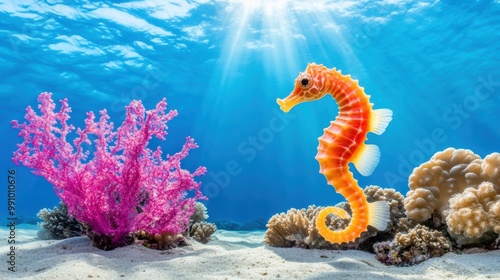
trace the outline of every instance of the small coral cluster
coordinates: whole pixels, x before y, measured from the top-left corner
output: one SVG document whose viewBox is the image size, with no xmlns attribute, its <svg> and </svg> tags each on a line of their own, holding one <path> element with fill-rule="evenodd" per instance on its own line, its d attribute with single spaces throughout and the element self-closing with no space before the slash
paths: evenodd
<svg viewBox="0 0 500 280">
<path fill-rule="evenodd" d="M 313 205 L 305 209 L 298 210 L 293 208 L 287 211 L 287 213 L 282 213 L 272 216 L 267 225 L 268 229 L 266 232 L 264 241 L 268 244 L 275 247 L 289 247 L 312 248 L 323 248 L 329 245 L 329 243 L 325 241 L 323 237 L 319 236 L 314 221 L 319 212 L 324 208 Z M 327 225 L 332 228 L 333 225 L 332 219 L 328 216 Z M 340 228 L 339 223 L 342 221 L 339 221 L 336 226 Z"/>
<path fill-rule="evenodd" d="M 199 202 L 196 203 L 195 211 L 190 219 L 189 234 L 192 238 L 199 242 L 203 243 L 207 243 L 210 239 L 211 235 L 217 230 L 216 224 L 206 222 L 205 220 L 208 219 L 207 209 L 205 205 Z"/>
<path fill-rule="evenodd" d="M 449 148 L 435 154 L 430 160 L 415 168 L 409 179 L 410 190 L 405 198 L 393 189 L 384 189 L 374 186 L 367 187 L 364 191 L 369 202 L 380 201 L 388 201 L 391 213 L 391 222 L 386 230 L 381 232 L 371 227 L 352 243 L 339 245 L 329 243 L 318 233 L 315 223 L 316 217 L 322 207 L 311 206 L 307 209 L 291 209 L 286 213 L 276 214 L 268 221 L 265 242 L 274 247 L 293 247 L 325 249 L 358 249 L 375 253 L 377 259 L 386 264 L 402 266 L 413 265 L 432 257 L 437 257 L 465 246 L 481 246 L 487 248 L 500 248 L 500 153 L 492 153 L 483 159 L 469 150 Z M 350 221 L 328 216 L 326 223 L 331 230 L 342 230 Z M 338 206 L 350 213 L 349 205 L 341 202 Z"/>
<path fill-rule="evenodd" d="M 190 223 L 188 229 L 182 233 L 164 232 L 155 234 L 144 231 L 139 231 L 134 234 L 134 243 L 142 245 L 151 249 L 164 250 L 189 245 L 189 244 L 185 237 L 191 237 L 198 242 L 205 243 L 209 242 L 212 234 L 218 229 L 215 224 L 204 221 L 208 218 L 207 209 L 205 205 L 200 202 L 196 202 L 194 213 L 190 216 Z"/>
<path fill-rule="evenodd" d="M 40 210 L 37 215 L 42 221 L 39 225 L 43 229 L 37 233 L 40 239 L 62 239 L 79 236 L 83 235 L 83 226 L 75 219 L 69 215 L 67 207 L 61 202 L 58 206 L 53 208 L 52 210 L 45 208 Z"/>
<path fill-rule="evenodd" d="M 205 221 L 208 217 L 206 206 L 198 201 L 195 206 L 195 210 L 190 219 L 190 224 L 189 229 L 184 232 L 179 234 L 167 232 L 153 234 L 145 231 L 137 231 L 136 233 L 128 235 L 128 243 L 131 244 L 133 243 L 140 244 L 152 249 L 164 250 L 181 246 L 189 245 L 184 237 L 189 236 L 197 241 L 203 243 L 207 243 L 210 239 L 211 235 L 216 231 L 217 227 L 213 223 L 209 223 Z M 38 216 L 42 221 L 39 225 L 43 228 L 38 233 L 39 239 L 62 239 L 84 235 L 89 228 L 69 215 L 67 208 L 61 201 L 59 206 L 51 210 L 45 208 L 39 211 Z M 107 241 L 101 236 L 93 238 L 93 242 L 98 242 L 103 243 L 98 246 L 106 250 L 109 245 Z"/>
<path fill-rule="evenodd" d="M 469 238 L 479 238 L 488 232 L 493 232 L 500 235 L 500 194 L 496 192 L 491 182 L 482 182 L 477 189 L 473 188 L 466 188 L 463 193 L 453 196 L 450 200 L 450 210 L 446 219 L 446 223 L 448 226 L 448 230 L 451 234 L 458 235 L 463 235 Z"/>
<path fill-rule="evenodd" d="M 383 263 L 392 265 L 403 266 L 407 266 L 416 264 L 426 260 L 432 257 L 438 257 L 450 251 L 451 251 L 452 245 L 448 238 L 445 237 L 440 231 L 432 230 L 422 225 L 418 225 L 407 232 L 403 232 L 397 233 L 393 241 L 387 241 L 376 243 L 374 247 L 377 259 Z"/>
<path fill-rule="evenodd" d="M 197 241 L 202 243 L 206 243 L 210 241 L 210 236 L 216 231 L 216 227 L 215 224 L 211 223 L 203 222 L 199 222 L 192 224 L 190 230 L 190 236 Z"/>
</svg>

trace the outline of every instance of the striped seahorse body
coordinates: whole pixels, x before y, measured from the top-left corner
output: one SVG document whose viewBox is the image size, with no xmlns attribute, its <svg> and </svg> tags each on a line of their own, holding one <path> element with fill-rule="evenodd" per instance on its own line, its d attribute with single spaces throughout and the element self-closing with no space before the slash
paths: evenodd
<svg viewBox="0 0 500 280">
<path fill-rule="evenodd" d="M 335 207 L 328 207 L 322 210 L 317 217 L 316 224 L 319 233 L 327 240 L 333 243 L 341 243 L 353 241 L 357 238 L 371 225 L 381 230 L 385 229 L 389 220 L 389 208 L 386 202 L 368 203 L 364 193 L 349 170 L 348 162 L 353 162 L 357 170 L 364 176 L 370 175 L 379 162 L 380 154 L 378 146 L 365 144 L 368 132 L 382 134 L 392 118 L 392 111 L 385 109 L 373 110 L 368 96 L 364 92 L 363 88 L 359 86 L 357 81 L 335 69 L 328 69 L 321 65 L 309 64 L 305 72 L 300 73 L 295 83 L 295 88 L 289 96 L 283 100 L 279 99 L 277 101 L 283 111 L 287 112 L 294 106 L 300 103 L 319 99 L 329 94 L 337 101 L 339 108 L 339 113 L 336 119 L 324 130 L 324 134 L 319 139 L 318 152 L 316 156 L 320 166 L 320 172 L 326 177 L 328 184 L 332 185 L 336 191 L 344 196 L 352 209 L 352 218 L 347 228 L 339 231 L 331 231 L 326 224 L 326 218 L 330 213 L 344 219 L 350 217 L 345 210 Z"/>
</svg>

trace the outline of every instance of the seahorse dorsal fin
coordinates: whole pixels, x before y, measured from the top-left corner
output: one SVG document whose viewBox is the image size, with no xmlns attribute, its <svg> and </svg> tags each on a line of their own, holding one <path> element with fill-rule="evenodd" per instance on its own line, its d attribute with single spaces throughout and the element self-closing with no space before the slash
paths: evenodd
<svg viewBox="0 0 500 280">
<path fill-rule="evenodd" d="M 352 162 L 360 174 L 364 176 L 368 176 L 371 175 L 378 164 L 380 159 L 380 151 L 377 145 L 370 144 L 362 144 Z"/>
<path fill-rule="evenodd" d="M 369 212 L 368 223 L 376 228 L 381 231 L 384 231 L 387 227 L 387 226 L 390 221 L 390 211 L 388 203 L 385 201 L 375 201 L 377 202 L 369 203 Z"/>
<path fill-rule="evenodd" d="M 380 135 L 384 132 L 392 118 L 393 112 L 389 109 L 378 109 L 372 111 L 372 116 L 369 130 L 374 133 L 378 135 Z"/>
</svg>

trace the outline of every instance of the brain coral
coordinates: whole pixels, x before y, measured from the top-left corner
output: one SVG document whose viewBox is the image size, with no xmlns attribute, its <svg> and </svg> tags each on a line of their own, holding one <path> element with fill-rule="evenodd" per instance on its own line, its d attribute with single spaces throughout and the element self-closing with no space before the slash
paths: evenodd
<svg viewBox="0 0 500 280">
<path fill-rule="evenodd" d="M 456 195 L 450 199 L 450 212 L 446 219 L 448 230 L 451 234 L 462 234 L 466 237 L 471 238 L 480 238 L 485 232 L 492 231 L 500 235 L 500 193 L 495 190 L 493 183 L 489 182 L 482 182 L 477 189 L 475 188 L 468 188 L 462 193 Z"/>
<path fill-rule="evenodd" d="M 459 193 L 472 184 L 476 184 L 480 182 L 482 168 L 480 164 L 481 158 L 470 150 L 449 148 L 445 150 L 437 153 L 427 162 L 414 169 L 409 179 L 409 185 L 410 189 L 404 202 L 406 210 L 407 217 L 417 222 L 425 221 L 434 216 L 438 221 L 438 225 L 446 217 L 449 206 L 449 200 L 452 195 Z"/>
</svg>

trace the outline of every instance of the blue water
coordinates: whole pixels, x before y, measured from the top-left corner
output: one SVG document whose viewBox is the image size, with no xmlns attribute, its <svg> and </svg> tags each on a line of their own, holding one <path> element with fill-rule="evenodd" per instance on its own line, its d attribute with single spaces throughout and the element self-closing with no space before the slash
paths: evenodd
<svg viewBox="0 0 500 280">
<path fill-rule="evenodd" d="M 124 120 L 124 107 L 133 99 L 141 99 L 147 108 L 151 108 L 165 96 L 170 109 L 177 109 L 180 115 L 170 122 L 167 142 L 151 141 L 150 148 L 160 145 L 166 153 L 179 151 L 187 135 L 194 137 L 200 148 L 191 152 L 182 167 L 193 171 L 199 165 L 207 166 L 209 173 L 201 179 L 211 220 L 230 220 L 241 223 L 256 219 L 266 220 L 275 213 L 311 205 L 332 205 L 344 200 L 326 182 L 315 159 L 318 138 L 337 113 L 336 102 L 330 98 L 297 106 L 288 114 L 281 113 L 275 100 L 289 95 L 295 78 L 311 61 L 337 68 L 359 80 L 376 108 L 391 108 L 395 117 L 382 136 L 370 134 L 367 142 L 379 145 L 382 155 L 380 163 L 372 176 L 364 177 L 352 169 L 361 186 L 376 185 L 395 188 L 404 194 L 408 191 L 407 179 L 412 169 L 447 147 L 467 148 L 483 156 L 499 150 L 498 108 L 500 104 L 500 1 L 425 1 L 239 1 L 235 0 L 219 1 L 83 1 L 70 7 L 67 1 L 0 1 L 0 88 L 1 149 L 0 170 L 6 178 L 8 168 L 17 171 L 17 216 L 34 217 L 40 208 L 57 206 L 58 199 L 44 178 L 32 175 L 27 168 L 14 165 L 10 159 L 21 139 L 8 123 L 13 119 L 21 120 L 28 105 L 37 106 L 36 98 L 40 92 L 51 91 L 54 99 L 68 98 L 73 111 L 70 123 L 82 127 L 85 112 L 106 109 L 116 124 Z M 5 181 L 0 188 L 0 218 L 7 214 L 7 185 Z"/>
</svg>

